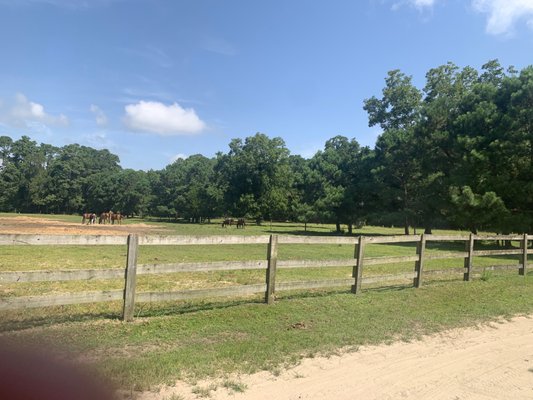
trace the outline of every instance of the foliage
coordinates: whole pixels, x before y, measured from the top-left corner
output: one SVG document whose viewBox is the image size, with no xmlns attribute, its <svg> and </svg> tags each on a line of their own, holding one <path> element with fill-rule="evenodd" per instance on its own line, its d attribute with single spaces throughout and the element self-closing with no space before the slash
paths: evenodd
<svg viewBox="0 0 533 400">
<path fill-rule="evenodd" d="M 224 214 L 233 214 L 234 216 L 251 218 L 259 222 L 264 219 L 283 219 L 287 217 L 289 210 L 289 195 L 292 182 L 289 164 L 289 152 L 281 138 L 270 138 L 258 132 L 255 136 L 246 138 L 244 142 L 240 139 L 233 139 L 229 145 L 230 149 L 228 154 L 218 154 L 215 168 L 219 186 L 223 190 L 225 207 Z"/>
<path fill-rule="evenodd" d="M 120 168 L 118 157 L 107 151 L 73 144 L 58 148 L 44 143 L 38 144 L 25 135 L 16 141 L 8 136 L 0 136 L 0 211 L 39 213 L 70 213 L 116 211 L 129 215 L 146 215 L 197 222 L 207 222 L 216 217 L 245 218 L 259 222 L 267 220 L 334 223 L 336 232 L 343 233 L 342 225 L 347 225 L 349 233 L 366 223 L 402 225 L 405 233 L 422 226 L 428 234 L 435 227 L 466 227 L 471 230 L 488 229 L 504 233 L 533 232 L 533 65 L 519 71 L 510 66 L 506 71 L 497 60 L 490 60 L 478 71 L 471 67 L 460 68 L 451 62 L 428 70 L 424 88 L 415 88 L 411 77 L 398 70 L 389 71 L 380 97 L 372 96 L 364 101 L 363 109 L 367 111 L 370 126 L 378 125 L 383 130 L 373 149 L 362 147 L 353 139 L 338 135 L 326 141 L 324 148 L 309 159 L 290 154 L 283 139 L 259 133 L 249 137 L 230 140 L 228 153 L 220 152 L 213 158 L 197 155 L 178 160 L 161 170 L 144 172 Z"/>
</svg>

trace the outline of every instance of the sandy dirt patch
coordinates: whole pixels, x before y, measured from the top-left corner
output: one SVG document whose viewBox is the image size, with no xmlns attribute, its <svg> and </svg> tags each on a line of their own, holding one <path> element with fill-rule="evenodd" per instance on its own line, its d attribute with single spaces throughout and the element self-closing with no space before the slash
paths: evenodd
<svg viewBox="0 0 533 400">
<path fill-rule="evenodd" d="M 96 224 L 92 225 L 82 225 L 80 215 L 80 223 L 68 222 L 36 217 L 20 216 L 14 217 L 0 217 L 0 234 L 39 234 L 62 235 L 127 235 L 131 233 L 142 234 L 161 234 L 167 232 L 163 228 L 143 223 L 116 225 L 100 225 Z"/>
<path fill-rule="evenodd" d="M 389 345 L 362 347 L 356 352 L 325 358 L 306 359 L 298 366 L 284 372 L 278 377 L 266 372 L 248 376 L 241 376 L 232 380 L 246 385 L 245 393 L 233 392 L 223 387 L 222 381 L 198 383 L 197 388 L 218 387 L 210 392 L 209 398 L 213 400 L 286 400 L 309 399 L 344 400 L 363 399 L 367 400 L 400 399 L 473 399 L 477 400 L 496 399 L 533 399 L 533 315 L 525 317 L 518 317 L 509 322 L 493 323 L 474 328 L 448 331 L 409 343 L 400 342 Z M 179 381 L 175 387 L 164 387 L 157 393 L 144 393 L 137 399 L 148 400 L 178 398 L 185 400 L 198 398 L 192 387 Z"/>
</svg>

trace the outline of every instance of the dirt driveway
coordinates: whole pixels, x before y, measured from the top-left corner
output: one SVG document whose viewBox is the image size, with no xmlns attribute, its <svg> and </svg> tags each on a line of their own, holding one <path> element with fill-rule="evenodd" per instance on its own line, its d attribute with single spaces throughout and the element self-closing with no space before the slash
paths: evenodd
<svg viewBox="0 0 533 400">
<path fill-rule="evenodd" d="M 327 400 L 350 400 L 357 399 L 372 400 L 423 399 L 454 400 L 458 399 L 481 400 L 495 399 L 502 400 L 533 400 L 533 315 L 526 317 L 518 317 L 509 322 L 493 323 L 475 328 L 448 331 L 410 343 L 399 342 L 394 344 L 361 348 L 356 352 L 328 358 L 305 359 L 300 365 L 283 373 L 278 378 L 267 372 L 248 376 L 243 376 L 233 379 L 248 386 L 242 394 L 223 388 L 223 381 L 215 383 L 216 390 L 209 391 L 211 400 L 296 400 L 300 399 Z M 192 392 L 193 388 L 183 383 L 178 383 L 176 387 L 165 387 L 158 393 L 147 393 L 139 397 L 144 400 L 179 398 L 186 400 L 199 398 Z M 199 383 L 197 387 L 208 388 L 213 382 Z"/>
<path fill-rule="evenodd" d="M 68 222 L 45 218 L 22 216 L 15 216 L 13 217 L 0 217 L 0 233 L 5 234 L 40 234 L 63 235 L 127 235 L 131 233 L 142 234 L 163 234 L 167 231 L 160 227 L 142 223 L 135 224 L 113 225 L 108 224 L 104 225 L 82 225 L 80 215 L 80 223 Z"/>
</svg>

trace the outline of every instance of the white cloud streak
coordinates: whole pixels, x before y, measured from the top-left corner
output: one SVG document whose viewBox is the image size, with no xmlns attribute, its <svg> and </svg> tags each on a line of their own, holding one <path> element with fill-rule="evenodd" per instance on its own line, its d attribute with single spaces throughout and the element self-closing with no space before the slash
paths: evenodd
<svg viewBox="0 0 533 400">
<path fill-rule="evenodd" d="M 68 118 L 63 113 L 55 116 L 47 113 L 43 105 L 32 101 L 28 100 L 24 94 L 17 93 L 14 100 L 11 104 L 6 104 L 6 109 L 0 109 L 0 122 L 6 125 L 16 127 L 29 127 L 36 123 L 41 125 L 62 126 L 68 126 L 69 122 Z"/>
<path fill-rule="evenodd" d="M 93 104 L 90 106 L 90 110 L 94 115 L 98 126 L 106 126 L 108 122 L 108 119 L 105 113 L 97 106 Z"/>
<path fill-rule="evenodd" d="M 125 113 L 124 122 L 127 127 L 133 130 L 143 132 L 153 133 L 164 136 L 183 135 L 198 134 L 206 128 L 206 124 L 200 119 L 192 108 L 186 109 L 175 103 L 168 105 L 159 102 L 147 101 L 141 101 L 135 104 L 130 104 L 125 107 Z"/>
<path fill-rule="evenodd" d="M 533 0 L 471 0 L 471 7 L 475 12 L 487 15 L 486 32 L 493 35 L 497 35 L 510 36 L 514 33 L 516 25 L 521 22 L 525 22 L 529 29 L 533 29 Z M 430 10 L 438 3 L 445 3 L 445 0 L 396 0 L 392 6 L 392 10 L 397 10 L 404 6 L 408 5 L 421 11 L 426 10 Z"/>
<path fill-rule="evenodd" d="M 391 7 L 393 11 L 397 11 L 398 10 L 402 7 L 407 5 L 415 8 L 419 10 L 420 11 L 427 10 L 433 8 L 433 7 L 437 1 L 438 0 L 395 0 Z"/>
<path fill-rule="evenodd" d="M 436 0 L 409 0 L 410 4 L 418 8 L 431 7 L 434 5 Z"/>
<path fill-rule="evenodd" d="M 497 35 L 508 35 L 513 33 L 515 25 L 521 20 L 525 20 L 529 28 L 533 27 L 533 0 L 473 0 L 472 5 L 477 12 L 489 14 L 486 27 L 486 31 L 490 34 Z"/>
</svg>

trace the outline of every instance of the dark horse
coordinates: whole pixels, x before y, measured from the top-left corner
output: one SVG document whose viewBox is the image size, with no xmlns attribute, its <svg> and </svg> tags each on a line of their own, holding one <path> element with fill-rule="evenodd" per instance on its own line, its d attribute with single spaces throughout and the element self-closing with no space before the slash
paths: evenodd
<svg viewBox="0 0 533 400">
<path fill-rule="evenodd" d="M 222 223 L 222 227 L 232 226 L 234 222 L 233 219 L 234 218 L 225 218 Z"/>
<path fill-rule="evenodd" d="M 105 224 L 109 222 L 110 222 L 109 215 L 110 214 L 106 212 L 102 212 L 99 217 L 98 222 L 100 224 Z"/>
<path fill-rule="evenodd" d="M 236 226 L 237 228 L 241 228 L 244 229 L 246 225 L 245 220 L 244 218 L 239 218 L 237 221 Z"/>
</svg>

